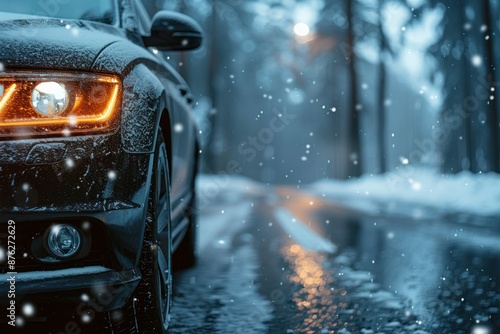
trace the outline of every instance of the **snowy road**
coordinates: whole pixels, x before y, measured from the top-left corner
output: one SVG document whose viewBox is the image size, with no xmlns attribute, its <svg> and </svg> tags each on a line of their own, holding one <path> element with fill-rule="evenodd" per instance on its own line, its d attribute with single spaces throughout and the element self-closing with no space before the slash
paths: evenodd
<svg viewBox="0 0 500 334">
<path fill-rule="evenodd" d="M 171 333 L 176 334 L 270 334 L 307 333 L 364 334 L 500 334 L 500 227 L 497 218 L 482 218 L 477 216 L 443 215 L 437 213 L 405 215 L 403 210 L 378 211 L 379 202 L 371 212 L 365 204 L 362 209 L 346 209 L 346 201 L 341 205 L 296 188 L 263 186 L 241 178 L 203 176 L 198 184 L 199 205 L 198 242 L 199 261 L 194 268 L 174 273 L 174 298 Z M 41 323 L 26 327 L 26 333 L 60 333 L 66 317 L 57 317 L 47 331 Z"/>
<path fill-rule="evenodd" d="M 419 219 L 390 216 L 382 217 L 346 209 L 295 189 L 266 187 L 238 180 L 217 180 L 206 177 L 200 186 L 201 199 L 198 242 L 199 260 L 197 267 L 175 274 L 175 282 L 172 333 L 415 333 L 454 333 L 491 334 L 500 332 L 500 229 L 495 219 L 473 219 L 474 224 L 459 222 L 455 217 L 437 218 L 433 215 L 424 215 Z"/>
</svg>

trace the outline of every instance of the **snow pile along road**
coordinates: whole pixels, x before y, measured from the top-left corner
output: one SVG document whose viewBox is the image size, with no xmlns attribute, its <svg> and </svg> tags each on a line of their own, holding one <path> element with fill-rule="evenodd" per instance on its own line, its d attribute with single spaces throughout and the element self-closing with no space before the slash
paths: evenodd
<svg viewBox="0 0 500 334">
<path fill-rule="evenodd" d="M 380 175 L 366 175 L 360 178 L 346 181 L 332 180 L 321 180 L 312 184 L 306 189 L 315 193 L 326 199 L 330 198 L 349 207 L 367 211 L 409 213 L 414 216 L 426 216 L 425 211 L 432 211 L 442 213 L 461 213 L 485 216 L 500 216 L 500 175 L 495 173 L 481 174 L 473 174 L 469 172 L 463 172 L 453 175 L 439 174 L 432 170 L 423 168 L 419 169 L 409 168 Z"/>
</svg>

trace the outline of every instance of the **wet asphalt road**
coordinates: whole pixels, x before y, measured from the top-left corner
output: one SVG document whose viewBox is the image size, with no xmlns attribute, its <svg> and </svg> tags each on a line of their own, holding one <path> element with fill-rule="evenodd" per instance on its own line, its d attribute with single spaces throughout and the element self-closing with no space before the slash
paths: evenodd
<svg viewBox="0 0 500 334">
<path fill-rule="evenodd" d="M 500 333 L 500 227 L 497 219 L 460 216 L 425 215 L 418 220 L 404 215 L 387 217 L 353 211 L 297 190 L 283 187 L 246 191 L 226 191 L 210 196 L 210 200 L 200 205 L 198 240 L 199 262 L 194 268 L 176 273 L 174 279 L 174 296 L 172 333 L 403 333 L 458 333 L 487 334 Z"/>
</svg>

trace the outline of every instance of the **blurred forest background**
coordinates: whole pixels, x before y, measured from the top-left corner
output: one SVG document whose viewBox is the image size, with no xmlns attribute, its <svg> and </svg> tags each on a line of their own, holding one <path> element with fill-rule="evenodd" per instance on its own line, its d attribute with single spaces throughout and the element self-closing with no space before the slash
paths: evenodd
<svg viewBox="0 0 500 334">
<path fill-rule="evenodd" d="M 155 7 L 184 12 L 197 20 L 207 33 L 204 47 L 193 53 L 167 55 L 170 61 L 188 81 L 196 101 L 196 114 L 201 130 L 204 172 L 244 175 L 263 182 L 298 184 L 325 178 L 343 179 L 393 170 L 406 166 L 429 166 L 440 172 L 455 173 L 466 170 L 478 173 L 500 172 L 498 82 L 496 66 L 500 59 L 500 0 L 179 0 L 144 1 L 153 13 Z"/>
</svg>

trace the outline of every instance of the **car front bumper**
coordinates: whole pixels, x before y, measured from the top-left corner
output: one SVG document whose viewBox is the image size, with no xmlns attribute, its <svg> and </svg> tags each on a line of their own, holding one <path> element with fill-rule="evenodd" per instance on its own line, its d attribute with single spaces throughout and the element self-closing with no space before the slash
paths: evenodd
<svg viewBox="0 0 500 334">
<path fill-rule="evenodd" d="M 99 300 L 99 296 L 112 294 L 112 300 L 105 303 L 99 302 L 96 311 L 105 311 L 121 307 L 131 295 L 141 277 L 136 269 L 141 251 L 146 216 L 153 157 L 151 153 L 130 154 L 122 147 L 120 132 L 109 134 L 78 137 L 16 140 L 0 142 L 0 245 L 5 256 L 8 249 L 9 221 L 14 222 L 15 266 L 10 268 L 6 256 L 0 258 L 0 301 L 3 308 L 8 298 L 10 272 L 15 272 L 16 300 L 31 300 L 46 305 L 68 309 L 67 304 L 77 307 L 83 302 L 82 295 L 88 296 L 89 301 Z M 33 254 L 33 240 L 41 236 L 54 223 L 72 224 L 76 226 L 87 225 L 91 236 L 92 249 L 86 258 L 53 263 L 43 262 Z"/>
<path fill-rule="evenodd" d="M 0 291 L 4 292 L 7 298 L 9 291 L 15 291 L 15 297 L 0 299 L 0 306 L 5 310 L 13 300 L 18 309 L 17 313 L 22 314 L 20 308 L 28 303 L 38 310 L 47 308 L 53 310 L 64 310 L 77 315 L 83 316 L 91 311 L 100 312 L 113 310 L 123 306 L 139 283 L 141 277 L 138 271 L 134 269 L 120 271 L 116 271 L 100 266 L 87 267 L 55 270 L 51 271 L 37 271 L 18 273 L 0 274 Z"/>
</svg>

